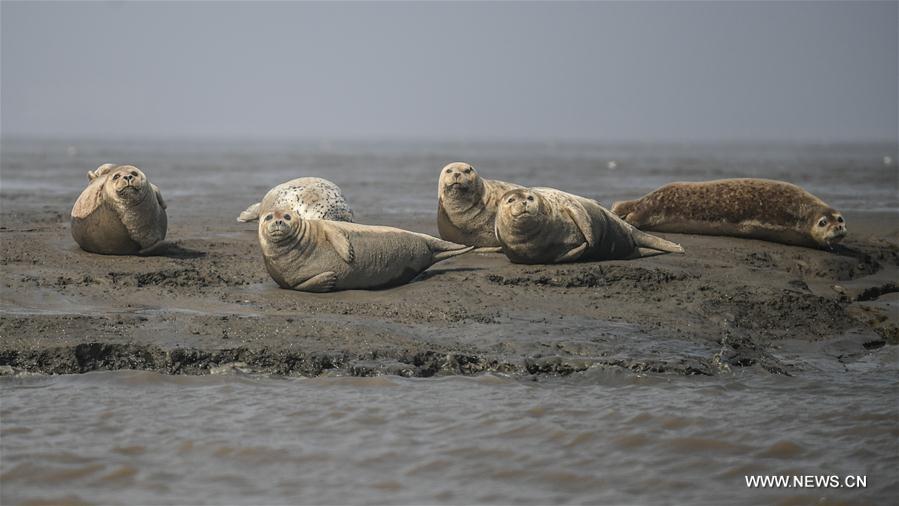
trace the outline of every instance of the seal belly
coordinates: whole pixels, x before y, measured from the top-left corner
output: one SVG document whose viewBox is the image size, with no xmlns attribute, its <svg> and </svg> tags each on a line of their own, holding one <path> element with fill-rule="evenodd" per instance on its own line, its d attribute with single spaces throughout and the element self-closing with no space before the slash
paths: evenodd
<svg viewBox="0 0 899 506">
<path fill-rule="evenodd" d="M 103 204 L 85 218 L 72 218 L 71 223 L 72 236 L 83 250 L 94 253 L 113 255 L 127 255 L 137 253 L 141 248 L 139 244 L 132 239 L 127 229 L 120 219 L 118 214 L 107 206 Z"/>
</svg>

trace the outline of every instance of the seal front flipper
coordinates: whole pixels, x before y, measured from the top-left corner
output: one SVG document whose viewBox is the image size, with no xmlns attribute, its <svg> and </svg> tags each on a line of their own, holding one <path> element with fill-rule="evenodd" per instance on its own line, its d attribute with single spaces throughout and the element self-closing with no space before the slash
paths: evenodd
<svg viewBox="0 0 899 506">
<path fill-rule="evenodd" d="M 583 235 L 586 241 L 587 246 L 593 247 L 594 243 L 594 238 L 592 230 L 591 219 L 586 209 L 578 202 L 576 206 L 572 205 L 566 206 L 564 208 L 565 213 L 570 217 Z"/>
<path fill-rule="evenodd" d="M 158 202 L 162 209 L 167 209 L 167 205 L 161 194 L 160 189 L 154 184 L 150 183 L 150 186 L 153 191 Z"/>
<path fill-rule="evenodd" d="M 241 212 L 237 220 L 239 222 L 246 222 L 257 221 L 259 218 L 259 213 L 261 202 L 258 202 L 248 207 L 245 211 Z"/>
<path fill-rule="evenodd" d="M 336 273 L 332 271 L 328 271 L 312 277 L 303 282 L 293 286 L 292 288 L 299 291 L 318 292 L 327 292 L 332 291 L 336 288 L 337 277 Z"/>
<path fill-rule="evenodd" d="M 556 263 L 572 262 L 580 258 L 586 250 L 588 246 L 587 241 L 579 246 L 563 254 L 556 258 L 553 262 Z"/>
<path fill-rule="evenodd" d="M 344 232 L 336 227 L 323 224 L 324 232 L 328 241 L 344 261 L 348 264 L 352 264 L 355 258 L 354 250 L 352 245 Z"/>
<path fill-rule="evenodd" d="M 79 197 L 72 209 L 71 216 L 77 219 L 84 219 L 91 215 L 103 202 L 103 194 L 104 188 L 103 181 L 92 180 L 92 181 Z"/>
</svg>

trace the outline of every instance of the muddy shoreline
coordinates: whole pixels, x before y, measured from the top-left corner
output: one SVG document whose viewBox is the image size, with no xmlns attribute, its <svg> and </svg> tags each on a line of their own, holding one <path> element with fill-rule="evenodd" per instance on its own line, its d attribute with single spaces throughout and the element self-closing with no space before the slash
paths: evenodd
<svg viewBox="0 0 899 506">
<path fill-rule="evenodd" d="M 406 286 L 387 290 L 312 294 L 280 290 L 266 274 L 256 242 L 254 225 L 232 221 L 243 201 L 222 203 L 205 214 L 192 213 L 173 198 L 168 237 L 175 245 L 155 257 L 110 257 L 81 252 L 70 238 L 65 197 L 38 205 L 26 194 L 6 194 L 2 210 L 0 362 L 4 372 L 79 373 L 96 370 L 143 369 L 175 374 L 246 372 L 309 376 L 394 374 L 416 376 L 497 372 L 519 376 L 564 375 L 594 367 L 622 368 L 638 373 L 717 375 L 739 369 L 768 374 L 800 374 L 808 368 L 840 366 L 883 346 L 899 344 L 897 315 L 899 267 L 899 222 L 895 213 L 845 212 L 851 233 L 845 244 L 830 252 L 743 239 L 666 234 L 659 235 L 682 244 L 688 253 L 637 260 L 543 266 L 513 265 L 500 254 L 471 254 L 440 263 Z M 435 235 L 437 226 L 425 215 L 366 215 L 357 211 L 359 222 L 394 225 Z"/>
</svg>

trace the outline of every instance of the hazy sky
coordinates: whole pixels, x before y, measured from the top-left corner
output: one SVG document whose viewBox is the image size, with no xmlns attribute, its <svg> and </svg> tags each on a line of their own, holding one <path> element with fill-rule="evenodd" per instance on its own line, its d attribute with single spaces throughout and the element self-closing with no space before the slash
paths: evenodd
<svg viewBox="0 0 899 506">
<path fill-rule="evenodd" d="M 109 136 L 236 136 L 328 138 L 381 138 L 643 140 L 845 140 L 896 139 L 899 134 L 899 3 L 828 2 L 506 3 L 231 3 L 113 2 L 17 3 L 2 1 L 2 135 Z"/>
</svg>

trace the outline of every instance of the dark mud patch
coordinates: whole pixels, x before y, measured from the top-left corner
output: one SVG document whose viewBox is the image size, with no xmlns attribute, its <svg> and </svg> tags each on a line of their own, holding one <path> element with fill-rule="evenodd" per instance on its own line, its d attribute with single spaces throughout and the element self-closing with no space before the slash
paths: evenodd
<svg viewBox="0 0 899 506">
<path fill-rule="evenodd" d="M 34 350 L 10 349 L 0 350 L 0 366 L 13 371 L 49 374 L 73 374 L 101 370 L 147 370 L 170 374 L 210 374 L 233 370 L 248 373 L 299 376 L 342 375 L 359 376 L 397 375 L 407 377 L 424 377 L 497 373 L 519 376 L 566 376 L 596 368 L 618 368 L 637 373 L 652 373 L 682 375 L 713 375 L 720 371 L 715 358 L 683 357 L 651 359 L 614 355 L 589 357 L 552 355 L 546 356 L 505 357 L 487 354 L 451 352 L 429 349 L 414 351 L 400 350 L 363 353 L 347 350 L 305 352 L 300 350 L 239 347 L 216 350 L 189 348 L 166 349 L 153 345 L 92 342 Z"/>
<path fill-rule="evenodd" d="M 890 282 L 882 285 L 868 288 L 864 290 L 856 296 L 855 301 L 869 301 L 878 299 L 881 295 L 899 292 L 899 285 L 893 282 Z"/>
<path fill-rule="evenodd" d="M 582 288 L 605 287 L 613 285 L 636 288 L 643 290 L 653 290 L 659 286 L 678 281 L 682 281 L 699 278 L 697 275 L 685 272 L 675 272 L 657 268 L 653 269 L 634 266 L 606 265 L 597 265 L 584 268 L 563 269 L 552 272 L 552 268 L 544 269 L 529 269 L 519 276 L 505 276 L 497 274 L 489 274 L 485 277 L 490 283 L 506 286 L 527 286 L 573 288 Z"/>
<path fill-rule="evenodd" d="M 807 338 L 824 337 L 851 328 L 855 322 L 847 313 L 845 308 L 837 301 L 809 294 L 785 290 L 779 293 L 764 294 L 756 290 L 737 290 L 733 295 L 726 295 L 709 299 L 701 304 L 703 313 L 721 315 L 735 328 L 753 332 L 771 338 L 803 336 Z"/>
<path fill-rule="evenodd" d="M 193 266 L 183 268 L 172 268 L 140 273 L 118 272 L 109 272 L 108 276 L 114 287 L 142 287 L 155 286 L 171 288 L 201 288 L 220 285 L 231 286 L 248 285 L 249 281 L 220 273 L 214 270 L 201 271 Z"/>
</svg>

